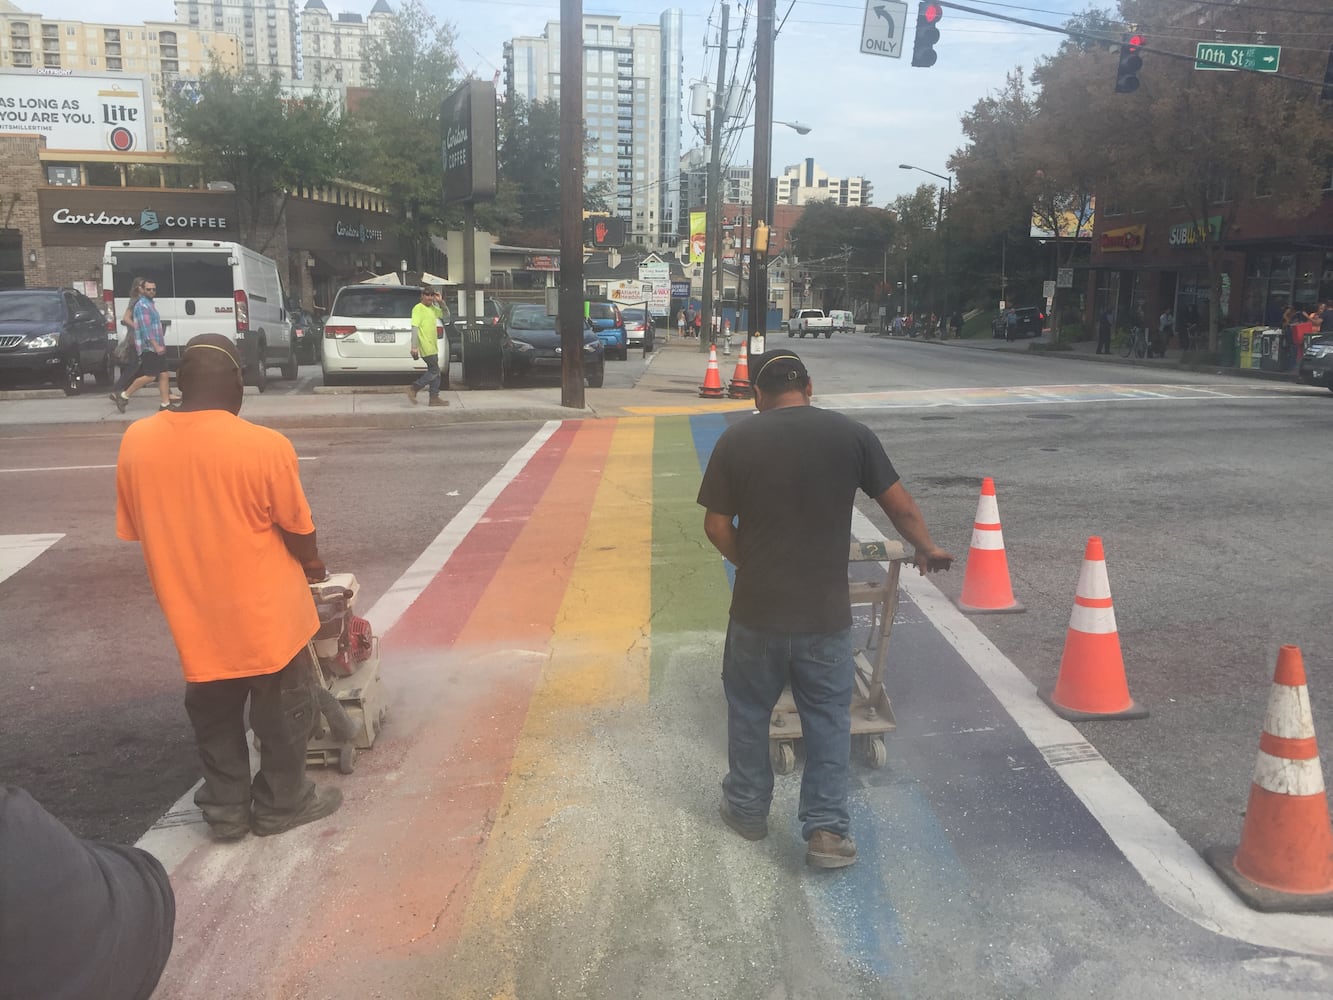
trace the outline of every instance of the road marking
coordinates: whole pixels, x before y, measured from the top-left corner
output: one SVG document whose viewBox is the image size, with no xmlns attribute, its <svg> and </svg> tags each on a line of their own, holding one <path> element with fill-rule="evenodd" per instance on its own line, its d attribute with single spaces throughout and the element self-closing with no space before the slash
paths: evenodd
<svg viewBox="0 0 1333 1000">
<path fill-rule="evenodd" d="M 63 533 L 43 534 L 0 535 L 0 583 L 22 569 L 48 548 L 64 537 Z"/>
<path fill-rule="evenodd" d="M 113 462 L 109 464 L 100 464 L 65 466 L 49 467 L 6 468 L 0 469 L 0 474 L 11 473 L 9 474 L 28 473 L 78 471 L 101 470 L 112 470 L 117 467 Z M 310 462 L 318 460 L 318 456 L 298 456 L 298 461 L 305 462 Z"/>
<path fill-rule="evenodd" d="M 910 571 L 903 573 L 900 584 L 945 640 L 949 642 L 988 688 L 1008 714 L 1088 810 L 1160 900 L 1175 911 L 1214 933 L 1260 946 L 1315 955 L 1333 956 L 1333 923 L 1325 916 L 1259 912 L 1249 909 L 1219 879 L 1208 864 L 1111 764 L 1092 748 L 1074 725 L 1053 714 L 1037 696 L 1034 684 L 926 578 Z M 886 537 L 858 508 L 853 510 L 853 532 L 861 540 L 877 540 Z M 1226 831 L 1221 840 L 1236 837 L 1239 831 Z"/>
<path fill-rule="evenodd" d="M 454 551 L 500 494 L 521 472 L 529 461 L 560 426 L 560 421 L 547 421 L 448 523 L 422 553 L 365 615 L 380 635 L 386 635 L 450 558 Z M 170 875 L 194 849 L 210 842 L 198 808 L 193 801 L 194 792 L 203 784 L 200 778 L 135 844 L 154 855 Z"/>
</svg>

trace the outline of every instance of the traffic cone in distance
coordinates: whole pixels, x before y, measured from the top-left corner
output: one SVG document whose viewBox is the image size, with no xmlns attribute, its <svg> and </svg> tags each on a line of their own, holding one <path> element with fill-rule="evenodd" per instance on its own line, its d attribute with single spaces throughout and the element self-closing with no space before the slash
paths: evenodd
<svg viewBox="0 0 1333 1000">
<path fill-rule="evenodd" d="M 718 365 L 716 346 L 710 344 L 708 364 L 704 383 L 700 388 L 699 396 L 703 398 L 724 398 L 725 396 Z"/>
<path fill-rule="evenodd" d="M 1333 911 L 1333 829 L 1316 740 L 1302 656 L 1299 647 L 1287 645 L 1280 647 L 1239 846 L 1205 850 L 1205 857 L 1231 889 L 1250 907 L 1266 912 L 1287 911 L 1298 912 Z"/>
<path fill-rule="evenodd" d="M 971 614 L 1022 612 L 1026 610 L 1013 594 L 998 511 L 994 482 L 991 477 L 984 477 L 981 488 L 961 595 L 955 603 L 961 611 Z"/>
<path fill-rule="evenodd" d="M 1101 539 L 1095 536 L 1088 539 L 1057 681 L 1053 690 L 1040 695 L 1059 716 L 1074 721 L 1145 718 L 1149 712 L 1135 703 L 1129 694 Z"/>
<path fill-rule="evenodd" d="M 742 341 L 738 358 L 728 390 L 728 394 L 731 398 L 746 399 L 753 397 L 753 392 L 748 370 L 748 357 L 747 344 Z"/>
</svg>

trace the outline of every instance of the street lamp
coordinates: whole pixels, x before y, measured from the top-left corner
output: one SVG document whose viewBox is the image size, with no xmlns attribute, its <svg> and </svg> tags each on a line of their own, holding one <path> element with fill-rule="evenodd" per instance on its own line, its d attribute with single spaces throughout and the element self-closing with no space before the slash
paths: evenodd
<svg viewBox="0 0 1333 1000">
<path fill-rule="evenodd" d="M 948 221 L 947 216 L 944 221 L 945 230 L 944 235 L 944 257 L 943 268 L 944 274 L 943 307 L 943 314 L 946 318 L 949 314 L 949 248 Z M 901 163 L 898 168 L 905 170 L 915 170 L 946 181 L 948 188 L 947 202 L 951 211 L 952 191 L 952 175 L 944 175 L 909 164 Z"/>
</svg>

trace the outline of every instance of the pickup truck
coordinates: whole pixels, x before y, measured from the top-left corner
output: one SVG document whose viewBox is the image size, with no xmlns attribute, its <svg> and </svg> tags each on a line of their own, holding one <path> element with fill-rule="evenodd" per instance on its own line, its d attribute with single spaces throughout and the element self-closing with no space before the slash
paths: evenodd
<svg viewBox="0 0 1333 1000">
<path fill-rule="evenodd" d="M 803 338 L 809 335 L 817 337 L 822 333 L 826 339 L 831 338 L 834 331 L 834 320 L 821 309 L 800 309 L 788 322 L 788 337 L 799 336 Z"/>
</svg>

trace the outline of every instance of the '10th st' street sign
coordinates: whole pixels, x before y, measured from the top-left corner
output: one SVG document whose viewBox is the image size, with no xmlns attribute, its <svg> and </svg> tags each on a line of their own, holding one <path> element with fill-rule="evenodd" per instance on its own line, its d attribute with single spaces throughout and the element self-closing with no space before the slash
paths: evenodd
<svg viewBox="0 0 1333 1000">
<path fill-rule="evenodd" d="M 1196 44 L 1195 70 L 1219 70 L 1224 71 L 1247 70 L 1262 72 L 1277 72 L 1280 60 L 1281 46 L 1245 45 L 1200 42 Z"/>
</svg>

